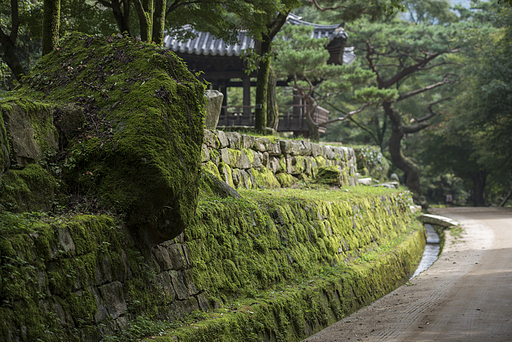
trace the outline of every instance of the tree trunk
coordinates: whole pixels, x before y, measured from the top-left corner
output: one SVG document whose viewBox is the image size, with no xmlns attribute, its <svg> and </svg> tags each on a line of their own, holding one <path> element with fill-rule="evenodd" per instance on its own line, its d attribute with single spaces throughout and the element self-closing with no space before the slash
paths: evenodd
<svg viewBox="0 0 512 342">
<path fill-rule="evenodd" d="M 16 54 L 16 43 L 20 21 L 19 20 L 18 0 L 11 0 L 11 31 L 9 36 L 3 32 L 2 28 L 0 26 L 0 43 L 2 47 L 3 51 L 4 59 L 7 64 L 15 76 L 17 80 L 20 80 L 21 76 L 24 72 L 23 68 Z"/>
<path fill-rule="evenodd" d="M 159 46 L 163 46 L 165 23 L 166 0 L 154 0 L 153 28 L 152 37 L 152 41 L 156 43 Z"/>
<path fill-rule="evenodd" d="M 279 121 L 279 109 L 276 96 L 277 84 L 277 77 L 271 65 L 270 69 L 268 82 L 267 95 L 267 126 L 277 132 Z"/>
<path fill-rule="evenodd" d="M 13 73 L 17 80 L 20 80 L 21 76 L 24 72 L 23 68 L 16 54 L 16 50 L 15 43 L 11 40 L 9 36 L 6 36 L 0 29 L 0 42 L 2 46 L 4 58 L 5 61 Z"/>
<path fill-rule="evenodd" d="M 500 204 L 500 207 L 504 207 L 507 201 L 511 198 L 512 194 L 512 187 L 508 194 L 503 200 Z"/>
<path fill-rule="evenodd" d="M 314 142 L 319 142 L 320 138 L 319 131 L 319 127 L 317 123 L 313 121 L 313 115 L 315 110 L 317 106 L 315 99 L 311 96 L 310 96 L 304 99 L 307 105 L 306 108 L 306 123 L 308 124 L 309 132 L 309 139 Z"/>
<path fill-rule="evenodd" d="M 60 0 L 44 0 L 43 28 L 42 39 L 42 54 L 43 56 L 49 53 L 54 50 L 57 44 L 59 37 L 60 11 Z"/>
<path fill-rule="evenodd" d="M 482 170 L 473 175 L 472 173 L 471 177 L 473 184 L 473 191 L 472 191 L 474 206 L 486 206 L 487 202 L 485 196 L 485 189 L 487 177 L 487 170 Z"/>
<path fill-rule="evenodd" d="M 261 42 L 260 51 L 258 51 L 258 55 L 263 58 L 259 62 L 257 77 L 256 91 L 256 95 L 255 103 L 256 101 L 255 116 L 255 130 L 259 132 L 263 132 L 267 126 L 267 102 L 268 82 L 270 71 L 271 60 L 269 54 L 271 51 L 271 39 L 266 35 Z"/>
<path fill-rule="evenodd" d="M 400 114 L 395 113 L 391 102 L 383 102 L 383 109 L 391 120 L 392 125 L 391 134 L 389 140 L 389 150 L 393 164 L 405 173 L 405 185 L 412 191 L 419 194 L 420 192 L 420 173 L 417 165 L 403 155 L 401 147 L 401 141 L 404 135 Z"/>
<path fill-rule="evenodd" d="M 271 63 L 272 41 L 286 21 L 289 11 L 284 12 L 279 12 L 273 21 L 272 19 L 267 25 L 268 32 L 262 36 L 262 39 L 257 52 L 260 59 L 260 64 L 258 69 L 256 89 L 256 98 L 255 121 L 255 131 L 263 132 L 267 125 L 267 106 L 268 80 L 270 72 Z"/>
<path fill-rule="evenodd" d="M 139 21 L 140 28 L 141 40 L 149 42 L 152 36 L 153 16 L 153 0 L 134 0 L 134 4 L 136 9 Z"/>
<path fill-rule="evenodd" d="M 118 0 L 113 0 L 110 7 L 112 8 L 114 17 L 116 21 L 120 33 L 126 33 L 131 36 L 129 21 L 130 13 L 130 0 L 121 0 L 121 2 Z M 121 10 L 121 3 L 123 8 Z"/>
</svg>

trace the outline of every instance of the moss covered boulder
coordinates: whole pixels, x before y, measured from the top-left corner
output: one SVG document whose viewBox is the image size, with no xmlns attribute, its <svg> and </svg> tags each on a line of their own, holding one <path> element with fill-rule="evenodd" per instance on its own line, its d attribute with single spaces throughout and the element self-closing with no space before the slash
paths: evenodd
<svg viewBox="0 0 512 342">
<path fill-rule="evenodd" d="M 339 166 L 332 165 L 330 166 L 323 166 L 319 167 L 316 176 L 316 182 L 323 184 L 326 184 L 340 186 L 342 185 L 342 173 Z"/>
<path fill-rule="evenodd" d="M 176 237 L 189 222 L 196 208 L 201 146 L 203 135 L 204 87 L 174 53 L 118 34 L 109 37 L 72 34 L 61 40 L 57 50 L 45 56 L 17 91 L 17 95 L 52 104 L 56 108 L 54 120 L 60 135 L 61 161 L 66 183 L 71 191 L 88 196 L 95 196 L 105 205 L 126 215 L 127 224 L 142 234 L 152 244 Z"/>
</svg>

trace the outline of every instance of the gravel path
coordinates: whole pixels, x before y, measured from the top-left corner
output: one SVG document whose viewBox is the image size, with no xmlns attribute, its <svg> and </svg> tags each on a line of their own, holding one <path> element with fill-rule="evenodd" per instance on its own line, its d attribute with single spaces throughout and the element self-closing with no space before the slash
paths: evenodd
<svg viewBox="0 0 512 342">
<path fill-rule="evenodd" d="M 446 231 L 445 247 L 439 259 L 428 269 L 415 278 L 408 284 L 396 290 L 367 307 L 344 319 L 305 340 L 309 342 L 352 341 L 459 341 L 470 342 L 495 341 L 512 342 L 512 210 L 500 208 L 447 208 L 437 210 L 436 214 L 447 216 L 460 222 L 463 229 L 454 229 L 453 232 Z"/>
</svg>

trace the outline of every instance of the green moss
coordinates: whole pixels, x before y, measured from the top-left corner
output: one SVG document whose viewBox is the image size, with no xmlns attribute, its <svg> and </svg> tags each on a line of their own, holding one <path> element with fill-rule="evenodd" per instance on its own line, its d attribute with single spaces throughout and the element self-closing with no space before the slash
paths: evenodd
<svg viewBox="0 0 512 342">
<path fill-rule="evenodd" d="M 342 185 L 347 187 L 350 186 L 349 177 L 349 175 L 346 168 L 343 168 L 341 172 L 342 176 Z"/>
<path fill-rule="evenodd" d="M 218 178 L 218 179 L 222 179 L 217 166 L 211 161 L 209 161 L 203 165 L 202 168 L 205 172 L 208 172 L 212 174 Z"/>
<path fill-rule="evenodd" d="M 7 138 L 7 133 L 2 116 L 0 116 L 0 185 L 2 180 L 2 175 L 4 171 L 9 165 L 9 157 L 10 145 Z"/>
<path fill-rule="evenodd" d="M 343 264 L 319 269 L 317 275 L 297 284 L 279 287 L 269 291 L 256 291 L 250 298 L 240 299 L 225 307 L 209 313 L 206 318 L 168 331 L 168 336 L 154 337 L 157 341 L 215 341 L 219 340 L 228 341 L 242 340 L 247 341 L 271 340 L 278 341 L 299 341 L 350 314 L 404 283 L 419 261 L 425 241 L 421 230 L 412 230 L 400 239 L 383 247 L 377 258 L 369 257 L 363 258 L 356 264 L 349 266 Z"/>
<path fill-rule="evenodd" d="M 321 156 L 317 156 L 317 157 L 313 159 L 315 160 L 318 166 L 319 167 L 326 166 L 327 164 L 327 159 L 326 161 L 325 157 Z"/>
<path fill-rule="evenodd" d="M 0 186 L 0 204 L 10 210 L 18 212 L 29 211 L 36 211 L 40 210 L 47 211 L 51 209 L 57 188 L 57 184 L 54 178 L 45 170 L 40 166 L 36 164 L 30 164 L 21 170 L 9 169 L 3 176 L 2 184 Z"/>
<path fill-rule="evenodd" d="M 282 187 L 289 187 L 299 180 L 296 178 L 291 175 L 287 173 L 279 173 L 274 177 L 276 177 Z"/>
<path fill-rule="evenodd" d="M 254 159 L 252 151 L 248 150 L 244 150 L 234 149 L 229 148 L 228 150 L 229 158 L 229 163 L 232 167 L 237 168 L 245 169 L 250 167 Z M 252 160 L 249 158 L 249 154 L 251 156 Z"/>
<path fill-rule="evenodd" d="M 0 100 L 0 111 L 3 120 L 10 123 L 12 132 L 9 132 L 9 139 L 16 139 L 16 141 L 7 142 L 9 147 L 9 152 L 14 163 L 21 162 L 17 159 L 29 158 L 31 162 L 39 162 L 47 152 L 55 152 L 57 146 L 58 134 L 53 122 L 53 106 L 46 103 L 19 96 L 12 96 Z M 14 155 L 13 145 L 17 145 L 21 155 Z M 28 134 L 33 134 L 33 136 L 25 136 Z M 22 165 L 26 162 L 22 161 Z"/>
<path fill-rule="evenodd" d="M 135 297 L 140 303 L 141 310 L 151 313 L 157 302 L 160 307 L 165 308 L 165 299 L 163 295 L 155 296 L 156 286 L 151 283 L 149 291 L 147 280 L 153 278 L 146 272 L 148 264 L 128 241 L 122 229 L 116 225 L 111 217 L 84 215 L 72 217 L 57 217 L 53 218 L 40 214 L 25 215 L 0 212 L 0 253 L 1 257 L 0 272 L 0 294 L 3 299 L 0 308 L 0 340 L 9 340 L 13 336 L 22 340 L 67 341 L 78 341 L 80 336 L 91 335 L 92 340 L 99 340 L 99 333 L 94 316 L 98 313 L 98 303 L 109 304 L 112 298 L 103 296 L 99 303 L 98 286 L 115 280 L 113 285 L 120 280 L 124 280 L 127 288 L 132 289 Z M 117 294 L 119 303 L 125 299 L 130 299 L 127 295 Z M 133 268 L 126 268 L 129 262 L 133 262 Z M 20 334 L 21 329 L 26 330 L 26 335 Z M 130 281 L 130 277 L 142 282 Z M 65 329 L 71 325 L 75 329 Z"/>
<path fill-rule="evenodd" d="M 220 162 L 218 168 L 219 172 L 221 176 L 221 180 L 222 180 L 232 187 L 234 188 L 235 187 L 233 182 L 232 173 L 231 167 L 227 164 L 223 162 Z"/>
<path fill-rule="evenodd" d="M 301 156 L 295 156 L 295 163 L 293 166 L 293 173 L 296 174 L 302 174 L 302 173 L 306 172 L 307 166 L 307 162 L 305 157 Z"/>
<path fill-rule="evenodd" d="M 316 176 L 315 181 L 322 184 L 328 184 L 340 186 L 342 185 L 342 173 L 340 170 L 339 166 L 332 165 L 334 166 L 319 166 Z"/>
<path fill-rule="evenodd" d="M 254 162 L 254 154 L 253 150 L 244 148 L 242 148 L 243 153 L 246 155 L 251 163 L 251 166 Z"/>
<path fill-rule="evenodd" d="M 279 164 L 280 168 L 279 168 L 278 172 L 288 172 L 287 167 L 286 158 L 283 156 L 282 155 L 279 159 Z"/>
<path fill-rule="evenodd" d="M 259 170 L 252 168 L 251 171 L 255 181 L 257 187 L 272 189 L 281 187 L 280 183 L 278 181 L 271 170 L 263 166 Z"/>
</svg>

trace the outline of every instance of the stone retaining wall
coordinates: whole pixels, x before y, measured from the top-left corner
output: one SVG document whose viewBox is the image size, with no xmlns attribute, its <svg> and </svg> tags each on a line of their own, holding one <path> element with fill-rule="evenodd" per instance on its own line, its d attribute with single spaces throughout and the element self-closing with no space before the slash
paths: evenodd
<svg viewBox="0 0 512 342">
<path fill-rule="evenodd" d="M 229 132 L 206 130 L 202 147 L 202 164 L 205 169 L 215 174 L 231 186 L 235 188 L 272 188 L 287 187 L 301 179 L 314 177 L 319 167 L 333 165 L 338 166 L 342 174 L 342 185 L 355 185 L 357 168 L 355 152 L 352 148 L 344 147 L 326 146 L 306 141 L 286 140 L 278 138 L 272 140 L 265 137 L 256 137 L 235 132 Z"/>
</svg>

